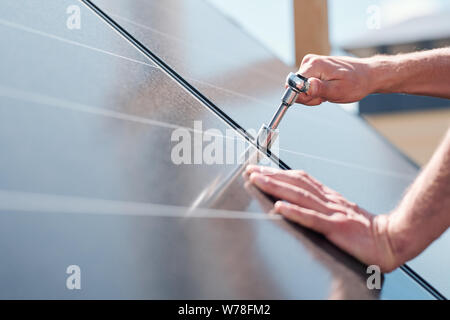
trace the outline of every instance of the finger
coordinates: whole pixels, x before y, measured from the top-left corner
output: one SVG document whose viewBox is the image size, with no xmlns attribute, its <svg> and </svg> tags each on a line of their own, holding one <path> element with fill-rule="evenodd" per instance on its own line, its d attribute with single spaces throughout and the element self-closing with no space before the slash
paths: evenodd
<svg viewBox="0 0 450 320">
<path fill-rule="evenodd" d="M 279 199 L 286 200 L 290 202 L 306 208 L 311 209 L 325 213 L 331 213 L 332 209 L 328 207 L 325 203 L 316 196 L 305 190 L 296 186 L 274 179 L 270 176 L 266 176 L 255 172 L 250 175 L 250 181 L 263 191 L 276 197 Z"/>
<path fill-rule="evenodd" d="M 328 96 L 327 87 L 328 86 L 327 81 L 324 81 L 317 79 L 310 78 L 310 87 L 306 93 L 299 93 L 296 99 L 296 103 L 300 103 L 305 105 L 312 106 L 318 105 L 328 100 Z"/>
<path fill-rule="evenodd" d="M 300 103 L 304 105 L 311 106 L 319 105 L 320 104 L 325 101 L 321 98 L 313 98 L 309 96 L 304 93 L 299 93 L 296 100 L 296 103 Z"/>
<path fill-rule="evenodd" d="M 305 93 L 304 92 L 300 92 L 297 96 L 296 101 L 296 103 L 306 104 L 307 103 L 313 99 Z"/>
<path fill-rule="evenodd" d="M 337 194 L 338 193 L 324 185 L 319 181 L 304 171 L 302 170 L 297 170 L 298 174 L 302 175 L 305 179 L 306 179 L 313 185 L 323 193 L 332 193 L 332 192 Z"/>
<path fill-rule="evenodd" d="M 280 201 L 277 201 L 274 206 L 275 212 L 280 214 L 290 220 L 298 223 L 301 225 L 323 234 L 326 235 L 332 230 L 333 225 L 333 221 L 327 216 L 312 210 L 300 207 L 296 205 Z"/>
<path fill-rule="evenodd" d="M 319 79 L 314 77 L 310 77 L 308 80 L 309 84 L 309 87 L 307 93 L 306 91 L 306 96 L 311 98 L 312 99 L 320 98 L 320 99 L 324 100 L 328 100 L 329 83 L 328 81 Z"/>
<path fill-rule="evenodd" d="M 272 214 L 274 213 L 273 202 L 267 198 L 265 194 L 254 185 L 248 181 L 247 180 L 244 184 L 244 186 L 245 190 L 253 197 L 257 200 L 260 206 L 263 210 L 264 212 Z"/>
<path fill-rule="evenodd" d="M 316 99 L 311 99 L 307 102 L 302 104 L 309 106 L 316 106 L 321 104 L 326 100 L 324 100 L 321 98 L 314 98 Z"/>
<path fill-rule="evenodd" d="M 328 57 L 315 56 L 308 58 L 304 59 L 298 71 L 298 73 L 308 78 L 327 79 L 332 79 L 335 72 L 339 65 L 334 62 Z"/>
<path fill-rule="evenodd" d="M 261 166 L 248 166 L 246 171 L 250 174 L 254 172 L 260 173 L 264 175 L 270 175 L 272 178 L 294 185 L 312 193 L 313 194 L 323 201 L 328 201 L 324 193 L 313 182 L 308 179 L 307 175 L 303 171 L 295 170 L 284 170 L 273 168 Z"/>
<path fill-rule="evenodd" d="M 245 172 L 250 175 L 251 173 L 255 172 L 268 175 L 273 174 L 284 171 L 284 170 L 276 168 L 266 166 L 256 165 L 251 164 L 246 166 Z"/>
<path fill-rule="evenodd" d="M 246 168 L 245 173 L 248 179 L 252 172 L 257 172 L 266 175 L 270 175 L 274 174 L 278 172 L 287 172 L 291 171 L 298 175 L 302 176 L 302 178 L 306 180 L 313 186 L 322 194 L 329 195 L 334 195 L 342 197 L 339 193 L 332 189 L 326 186 L 309 174 L 302 170 L 284 170 L 270 167 L 254 165 L 248 165 Z"/>
</svg>

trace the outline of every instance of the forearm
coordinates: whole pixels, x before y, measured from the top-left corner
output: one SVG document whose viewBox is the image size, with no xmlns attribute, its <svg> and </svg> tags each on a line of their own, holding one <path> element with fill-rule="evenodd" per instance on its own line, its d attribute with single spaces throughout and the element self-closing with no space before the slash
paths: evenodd
<svg viewBox="0 0 450 320">
<path fill-rule="evenodd" d="M 372 86 L 371 91 L 374 93 L 403 93 L 419 95 L 426 95 L 446 98 L 450 98 L 450 48 L 443 48 L 434 50 L 389 56 L 376 56 L 368 59 L 370 67 L 370 77 L 372 80 Z"/>
<path fill-rule="evenodd" d="M 414 182 L 396 210 L 389 217 L 389 224 L 388 231 L 394 253 L 399 259 L 401 263 L 408 261 L 417 255 L 442 234 L 450 225 L 450 130 L 449 128 L 443 141 L 430 161 Z"/>
</svg>

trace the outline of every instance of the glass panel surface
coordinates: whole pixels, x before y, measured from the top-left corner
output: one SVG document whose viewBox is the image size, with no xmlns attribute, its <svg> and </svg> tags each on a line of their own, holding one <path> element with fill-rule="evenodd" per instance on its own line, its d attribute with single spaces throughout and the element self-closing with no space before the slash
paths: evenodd
<svg viewBox="0 0 450 320">
<path fill-rule="evenodd" d="M 9 0 L 0 5 L 0 36 L 7 44 L 0 53 L 0 119 L 0 234 L 2 263 L 0 271 L 1 298 L 352 298 L 379 298 L 379 293 L 366 289 L 365 268 L 316 234 L 286 222 L 278 216 L 270 215 L 271 201 L 253 187 L 246 185 L 240 173 L 243 166 L 236 161 L 229 164 L 176 164 L 171 156 L 175 143 L 171 138 L 175 130 L 184 129 L 193 140 L 196 133 L 212 129 L 243 144 L 242 139 L 228 132 L 231 128 L 139 53 L 81 3 L 81 30 L 72 30 L 65 27 L 66 9 L 73 1 L 48 1 L 36 2 Z M 82 272 L 82 291 L 66 290 L 66 267 L 78 264 Z M 237 145 L 225 146 L 224 155 L 232 148 L 239 154 Z M 411 283 L 420 298 L 423 293 L 415 283 Z M 336 290 L 336 285 L 345 281 L 345 290 Z M 247 144 L 250 155 L 257 152 Z M 201 120 L 201 130 L 194 125 Z M 270 163 L 259 154 L 261 161 Z"/>
<path fill-rule="evenodd" d="M 289 71 L 294 71 L 280 62 L 256 41 L 228 20 L 217 10 L 201 0 L 177 1 L 151 1 L 139 0 L 131 2 L 124 0 L 93 0 L 97 5 L 159 57 L 215 103 L 219 107 L 245 128 L 257 130 L 264 122 L 268 122 L 278 106 L 284 89 L 284 80 Z M 327 103 L 317 108 L 298 106 L 292 106 L 280 126 L 280 148 L 289 151 L 282 154 L 287 163 L 293 167 L 300 167 L 298 156 L 292 156 L 291 152 L 300 151 L 305 154 L 378 170 L 391 171 L 406 175 L 415 175 L 416 168 L 404 160 L 358 118 L 343 111 L 338 105 Z"/>
<path fill-rule="evenodd" d="M 255 129 L 268 122 L 279 104 L 285 77 L 292 68 L 286 67 L 256 41 L 227 19 L 217 10 L 203 1 L 155 1 L 137 0 L 132 2 L 125 0 L 94 0 L 102 9 L 204 94 L 242 126 L 247 129 Z M 280 126 L 280 158 L 292 168 L 303 169 L 373 213 L 385 213 L 395 208 L 407 187 L 413 180 L 418 172 L 417 167 L 383 139 L 361 119 L 344 111 L 337 104 L 325 103 L 318 107 L 292 106 Z M 435 258 L 450 245 L 450 238 L 447 234 L 411 263 L 420 274 L 449 295 L 449 281 L 440 278 L 441 259 Z M 445 263 L 446 268 L 450 267 L 450 263 Z"/>
</svg>

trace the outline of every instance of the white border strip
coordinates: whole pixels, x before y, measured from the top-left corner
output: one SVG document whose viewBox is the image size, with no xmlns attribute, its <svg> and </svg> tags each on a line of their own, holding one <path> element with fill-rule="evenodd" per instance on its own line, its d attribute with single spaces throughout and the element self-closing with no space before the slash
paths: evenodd
<svg viewBox="0 0 450 320">
<path fill-rule="evenodd" d="M 12 28 L 31 33 L 52 39 L 60 41 L 65 43 L 74 45 L 88 49 L 105 54 L 143 65 L 145 65 L 156 69 L 160 69 L 156 65 L 150 64 L 145 62 L 130 58 L 120 55 L 101 49 L 94 47 L 75 41 L 71 40 L 51 34 L 38 30 L 34 29 L 18 24 L 5 20 L 0 18 L 0 24 Z"/>
<path fill-rule="evenodd" d="M 274 214 L 222 210 L 205 208 L 194 208 L 139 202 L 132 202 L 80 197 L 11 191 L 0 189 L 0 211 L 19 211 L 49 213 L 58 213 L 116 215 L 160 217 L 197 218 L 241 219 L 262 220 L 279 220 L 283 218 L 280 215 Z"/>
<path fill-rule="evenodd" d="M 126 60 L 160 70 L 161 70 L 158 66 L 137 60 L 123 56 L 101 49 L 51 34 L 8 21 L 0 18 L 0 24 L 12 28 L 42 36 L 88 49 Z M 228 89 L 200 80 L 189 77 L 184 78 L 190 81 L 219 90 L 234 96 L 243 98 L 258 104 L 272 107 L 274 107 L 265 101 L 258 98 L 241 93 Z M 313 121 L 317 121 L 323 123 L 341 130 L 348 130 L 344 127 L 336 126 L 334 122 L 321 118 L 315 117 L 305 113 L 301 116 L 311 119 Z"/>
<path fill-rule="evenodd" d="M 194 129 L 151 119 L 96 107 L 82 104 L 49 96 L 25 91 L 5 86 L 0 84 L 0 96 L 2 96 L 29 102 L 83 112 L 128 121 L 174 129 L 182 128 L 188 131 L 202 133 Z M 337 160 L 330 159 L 310 154 L 280 148 L 281 151 L 293 154 L 299 156 L 319 160 L 337 165 L 373 173 L 380 175 L 384 175 L 411 181 L 416 177 L 416 174 L 412 174 L 389 171 L 366 167 L 360 165 Z M 207 131 L 203 131 L 204 134 L 221 137 L 227 139 L 239 139 L 245 141 L 237 134 L 234 136 L 218 135 Z"/>
<path fill-rule="evenodd" d="M 192 128 L 182 126 L 165 122 L 143 117 L 120 112 L 108 110 L 103 108 L 78 103 L 67 100 L 45 95 L 39 93 L 29 92 L 0 84 L 0 96 L 33 103 L 76 111 L 127 121 L 173 129 L 183 129 L 195 133 L 200 133 L 211 136 L 215 136 L 227 139 L 238 139 L 244 141 L 246 140 L 239 135 L 228 136 L 216 134 L 207 130 L 196 130 Z"/>
</svg>

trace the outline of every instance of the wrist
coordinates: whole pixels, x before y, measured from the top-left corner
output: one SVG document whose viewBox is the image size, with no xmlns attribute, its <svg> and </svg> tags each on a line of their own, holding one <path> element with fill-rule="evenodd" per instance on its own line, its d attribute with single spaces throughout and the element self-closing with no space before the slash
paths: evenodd
<svg viewBox="0 0 450 320">
<path fill-rule="evenodd" d="M 417 255 L 418 247 L 420 247 L 420 237 L 416 236 L 421 233 L 419 231 L 416 224 L 411 223 L 408 218 L 410 210 L 401 205 L 385 217 L 387 217 L 389 221 L 386 232 L 388 236 L 392 252 L 398 265 L 401 265 Z"/>
<path fill-rule="evenodd" d="M 398 90 L 395 89 L 399 81 L 398 80 L 399 74 L 397 70 L 398 68 L 398 63 L 394 57 L 390 56 L 375 56 L 367 59 L 368 70 L 369 84 L 370 82 L 369 88 L 371 93 L 388 93 L 395 92 Z"/>
<path fill-rule="evenodd" d="M 397 250 L 395 243 L 394 234 L 392 234 L 391 226 L 390 226 L 392 222 L 391 215 L 386 215 L 382 214 L 375 217 L 373 221 L 373 229 L 374 237 L 380 252 L 381 256 L 378 260 L 383 264 L 379 266 L 383 272 L 388 272 L 392 271 L 401 265 L 403 262 L 400 254 Z"/>
</svg>

